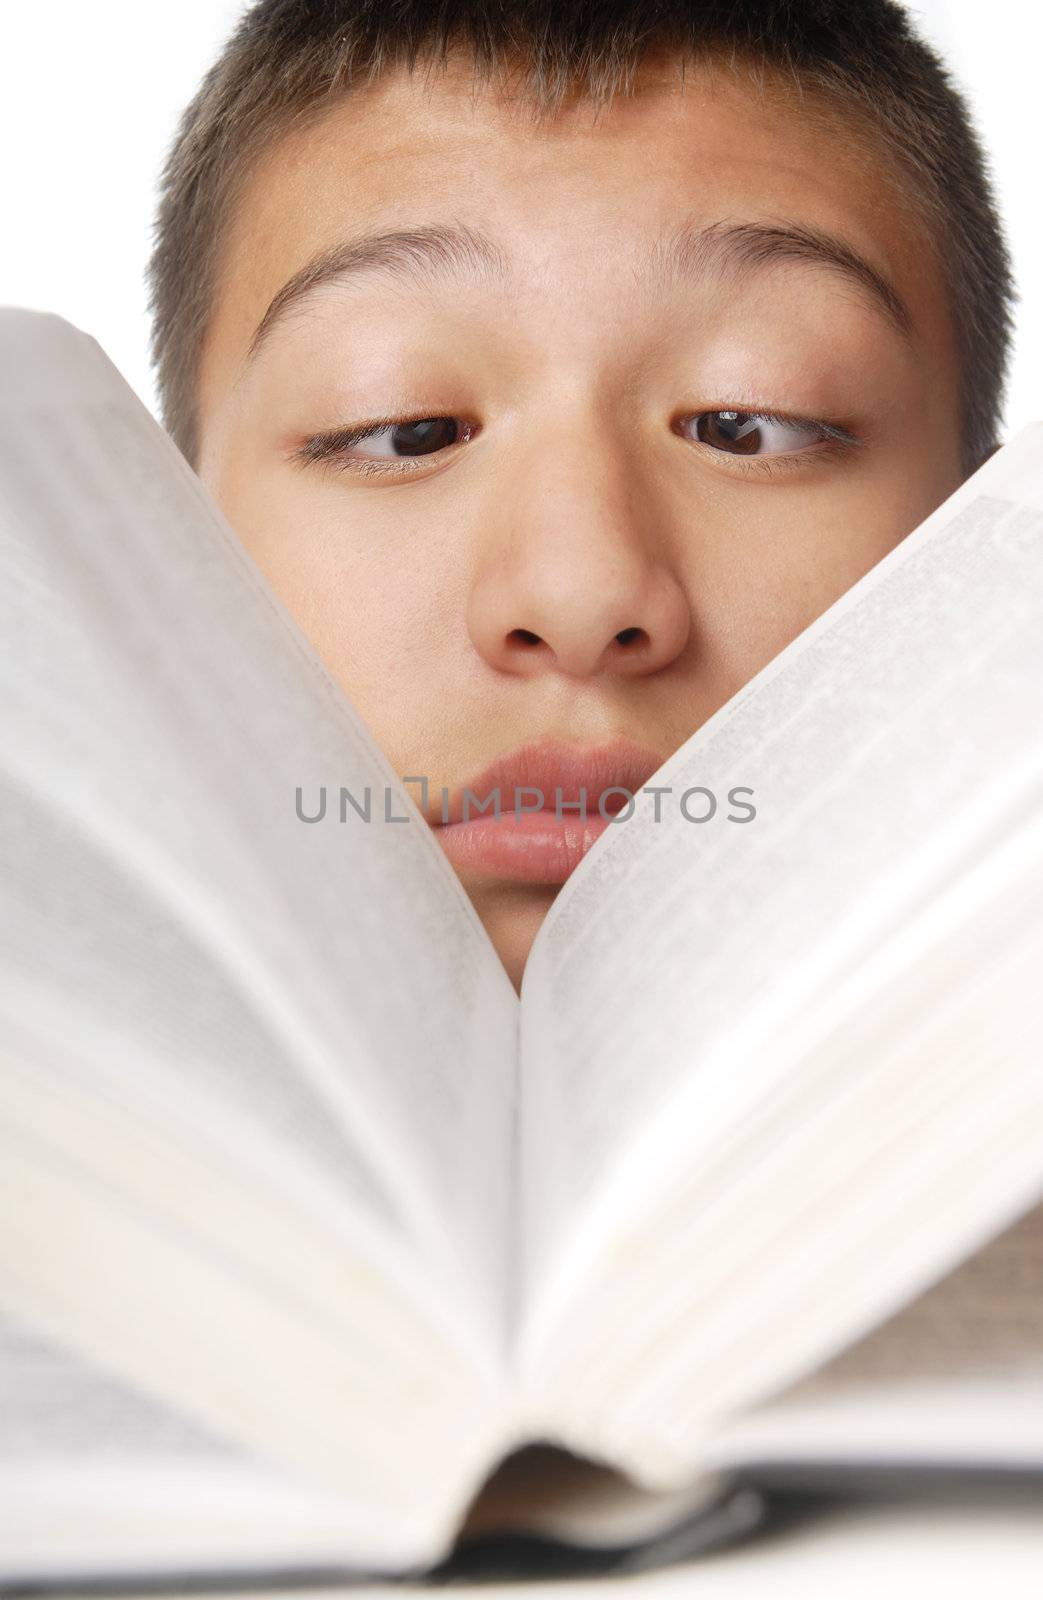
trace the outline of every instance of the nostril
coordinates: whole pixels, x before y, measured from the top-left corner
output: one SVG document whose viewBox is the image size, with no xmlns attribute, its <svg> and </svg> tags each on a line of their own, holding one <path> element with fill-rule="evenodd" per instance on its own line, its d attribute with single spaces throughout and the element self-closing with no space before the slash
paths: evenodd
<svg viewBox="0 0 1043 1600">
<path fill-rule="evenodd" d="M 515 639 L 526 645 L 536 645 L 541 642 L 540 637 L 536 634 L 528 630 L 521 628 L 517 628 L 512 630 L 509 636 L 510 639 Z"/>
<path fill-rule="evenodd" d="M 648 638 L 644 631 L 639 627 L 630 627 L 623 630 L 616 635 L 617 642 L 624 646 L 634 642 L 643 641 Z"/>
</svg>

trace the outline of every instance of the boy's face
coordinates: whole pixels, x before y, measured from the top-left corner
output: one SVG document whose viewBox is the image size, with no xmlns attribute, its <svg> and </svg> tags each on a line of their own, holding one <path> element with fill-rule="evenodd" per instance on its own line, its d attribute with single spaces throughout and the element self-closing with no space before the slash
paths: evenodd
<svg viewBox="0 0 1043 1600">
<path fill-rule="evenodd" d="M 229 231 L 201 377 L 201 474 L 239 536 L 355 704 L 399 775 L 427 775 L 432 807 L 497 757 L 547 735 L 582 748 L 626 739 L 645 753 L 620 781 L 632 790 L 762 666 L 903 537 L 960 482 L 956 365 L 940 273 L 925 234 L 877 159 L 842 128 L 724 72 L 690 71 L 682 91 L 671 63 L 643 68 L 634 98 L 617 97 L 596 121 L 583 101 L 542 122 L 493 87 L 474 90 L 470 63 L 455 59 L 446 73 L 396 73 L 341 100 L 311 129 L 284 137 L 254 175 Z M 542 842 L 520 841 L 513 868 L 440 837 L 515 984 L 535 933 L 584 842 L 580 823 L 555 824 L 552 811 Z M 367 235 L 412 234 L 389 253 L 364 245 L 348 270 L 282 307 L 247 361 L 253 334 L 279 291 L 314 258 Z M 326 459 L 299 451 L 319 434 L 371 430 Z M 501 788 L 502 803 L 508 830 L 514 793 Z"/>
</svg>

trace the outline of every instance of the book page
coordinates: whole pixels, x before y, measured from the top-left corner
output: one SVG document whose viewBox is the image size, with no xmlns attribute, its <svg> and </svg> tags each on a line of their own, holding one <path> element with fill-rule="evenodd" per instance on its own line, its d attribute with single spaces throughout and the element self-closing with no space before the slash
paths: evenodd
<svg viewBox="0 0 1043 1600">
<path fill-rule="evenodd" d="M 318 1558 L 342 1547 L 335 1534 L 344 1508 L 339 1500 L 274 1467 L 102 1369 L 75 1358 L 16 1321 L 0 1319 L 0 1568 L 8 1581 L 98 1572 L 139 1574 L 155 1563 L 158 1549 L 169 1571 L 199 1561 L 214 1569 L 237 1555 L 242 1565 Z"/>
<path fill-rule="evenodd" d="M 391 1256 L 364 1249 L 364 1235 L 319 1212 L 274 1178 L 268 1185 L 203 1134 L 189 1142 L 173 1111 L 103 1097 L 66 1056 L 52 1063 L 36 1039 L 4 1040 L 0 1058 L 0 1309 L 8 1318 L 129 1386 L 300 1484 L 294 1497 L 313 1505 L 336 1501 L 326 1545 L 343 1566 L 392 1569 L 436 1559 L 449 1547 L 455 1522 L 499 1452 L 504 1432 L 502 1383 L 475 1363 L 475 1352 L 432 1316 Z M 49 1529 L 37 1566 L 67 1558 L 79 1576 L 112 1577 L 105 1553 L 117 1558 L 127 1529 L 142 1572 L 165 1571 L 171 1555 L 159 1536 L 167 1525 L 191 1538 L 195 1524 L 179 1506 L 180 1456 L 152 1463 L 129 1500 L 119 1490 L 134 1462 L 121 1454 L 117 1437 L 109 1515 L 90 1518 L 94 1480 L 53 1466 L 41 1452 L 23 1466 L 16 1502 Z M 235 1526 L 219 1524 L 205 1547 L 222 1571 L 241 1560 L 244 1519 L 265 1516 L 268 1492 L 252 1508 L 242 1485 Z M 0 1575 L 13 1579 L 25 1519 L 8 1529 L 0 1515 Z M 164 1523 L 150 1521 L 153 1490 L 166 1502 Z M 85 1519 L 109 1540 L 83 1545 Z M 77 1550 L 104 1563 L 76 1569 Z"/>
<path fill-rule="evenodd" d="M 805 1025 L 959 875 L 981 864 L 1029 815 L 1039 815 L 1043 753 L 1033 735 L 1043 722 L 1043 429 L 1036 427 L 992 461 L 699 730 L 648 784 L 667 789 L 657 824 L 650 795 L 631 819 L 608 830 L 560 894 L 533 947 L 522 991 L 523 1168 L 529 1304 L 565 1300 L 574 1286 L 575 1264 L 618 1219 L 650 1206 L 663 1156 L 654 1129 L 673 1139 L 677 1161 L 692 1164 L 717 1130 L 739 1125 L 780 1082 L 779 1036 Z M 697 788 L 718 798 L 717 814 L 705 825 L 686 819 L 679 796 Z M 757 811 L 752 820 L 728 821 L 728 792 L 742 786 Z M 688 807 L 698 817 L 710 806 L 697 792 Z M 685 1095 L 683 1119 L 673 1098 Z"/>
<path fill-rule="evenodd" d="M 1043 1079 L 1039 1072 L 1039 972 L 1043 963 L 1043 814 L 1039 815 L 871 955 L 812 1014 L 773 1030 L 770 1046 L 730 1063 L 739 1081 L 758 1080 L 762 1092 L 735 1118 L 720 1104 L 706 1110 L 693 1098 L 672 1103 L 672 1129 L 658 1132 L 656 1183 L 642 1173 L 631 1185 L 629 1213 L 613 1215 L 603 1242 L 589 1241 L 589 1256 L 542 1341 L 522 1350 L 535 1368 L 529 1380 L 569 1446 L 605 1457 L 650 1487 L 677 1487 L 708 1468 L 719 1430 L 866 1335 L 994 1238 L 1043 1192 Z M 775 1069 L 775 1081 L 764 1088 L 765 1060 Z"/>
<path fill-rule="evenodd" d="M 501 1370 L 507 1303 L 517 998 L 464 891 L 406 790 L 184 461 L 89 337 L 46 314 L 0 314 L 0 665 L 6 724 L 0 763 L 0 1132 L 5 1147 L 2 1304 L 38 1329 L 166 1394 L 209 1394 L 236 1412 L 234 1327 L 274 1363 L 279 1340 L 306 1376 L 299 1396 L 255 1371 L 252 1418 L 300 1456 L 310 1426 L 327 1429 L 350 1477 L 365 1467 L 357 1441 L 306 1406 L 328 1410 L 326 1354 L 308 1363 L 309 1320 L 342 1282 L 327 1351 L 343 1385 L 370 1383 L 379 1322 L 345 1346 L 345 1331 L 386 1293 L 388 1321 L 403 1330 L 398 1403 L 421 1428 L 443 1426 L 464 1381 L 443 1368 L 451 1345 L 488 1413 Z M 321 825 L 302 822 L 294 806 L 298 785 L 311 806 L 325 784 L 332 814 Z M 371 821 L 337 815 L 340 789 L 374 797 Z M 441 1377 L 424 1400 L 401 1379 L 424 1362 Z M 386 1329 L 381 1383 L 394 1377 L 394 1341 Z M 225 1346 L 209 1323 L 223 1295 Z M 60 1217 L 86 1231 L 79 1256 Z M 100 1290 L 102 1256 L 112 1269 L 108 1301 Z"/>
<path fill-rule="evenodd" d="M 4 752 L 6 893 L 14 893 L 8 961 L 37 1017 L 41 987 L 84 1021 L 144 1039 L 149 1029 L 189 1093 L 210 1087 L 247 1122 L 277 1126 L 310 1162 L 302 1141 L 320 1147 L 355 1125 L 354 1144 L 387 1168 L 417 1224 L 432 1217 L 491 1273 L 503 1255 L 516 999 L 471 904 L 398 778 L 184 461 L 93 341 L 58 319 L 32 313 L 5 314 L 2 451 Z M 309 815 L 324 784 L 330 813 L 320 824 L 302 823 L 294 806 L 299 785 Z M 368 824 L 350 807 L 339 822 L 340 788 L 374 799 Z M 220 1030 L 223 1003 L 239 1010 L 204 1062 L 205 1039 Z"/>
<path fill-rule="evenodd" d="M 1043 1467 L 1043 1206 L 1036 1206 L 998 1237 L 883 1324 L 812 1374 L 746 1415 L 730 1420 L 712 1446 L 713 1458 L 720 1462 L 814 1462 Z"/>
</svg>

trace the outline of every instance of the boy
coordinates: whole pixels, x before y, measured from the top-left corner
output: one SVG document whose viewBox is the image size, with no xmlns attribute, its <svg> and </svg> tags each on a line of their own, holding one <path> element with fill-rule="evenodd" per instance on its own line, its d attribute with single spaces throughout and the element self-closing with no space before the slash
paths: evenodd
<svg viewBox="0 0 1043 1600">
<path fill-rule="evenodd" d="M 942 69 L 890 0 L 585 5 L 571 0 L 370 6 L 366 0 L 261 0 L 249 10 L 187 111 L 167 163 L 151 273 L 154 349 L 166 425 L 401 774 L 427 777 L 431 820 L 516 987 L 532 940 L 560 885 L 601 829 L 596 796 L 608 784 L 635 790 L 729 697 L 955 489 L 993 449 L 1009 337 L 1010 269 L 976 138 Z M 464 787 L 484 802 L 495 786 L 504 812 L 461 820 Z M 546 808 L 516 818 L 517 786 L 539 785 Z M 584 787 L 590 816 L 560 804 Z"/>
</svg>

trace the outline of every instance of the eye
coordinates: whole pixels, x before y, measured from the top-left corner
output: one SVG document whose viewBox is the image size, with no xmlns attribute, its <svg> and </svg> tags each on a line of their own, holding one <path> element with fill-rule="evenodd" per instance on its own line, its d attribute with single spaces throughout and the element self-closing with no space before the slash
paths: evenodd
<svg viewBox="0 0 1043 1600">
<path fill-rule="evenodd" d="M 751 413 L 735 410 L 706 411 L 688 420 L 687 426 L 694 425 L 694 436 L 701 443 L 727 454 L 747 457 L 790 454 L 808 449 L 829 439 L 854 442 L 853 437 L 844 430 L 825 424 L 783 417 L 767 413 Z"/>
<path fill-rule="evenodd" d="M 378 419 L 358 427 L 338 429 L 308 438 L 293 454 L 293 459 L 304 462 L 330 462 L 351 471 L 374 472 L 402 470 L 410 459 L 432 456 L 472 436 L 475 430 L 472 425 L 449 416 L 434 416 L 407 420 Z"/>
<path fill-rule="evenodd" d="M 377 456 L 416 456 L 432 454 L 458 441 L 460 426 L 455 419 L 448 417 L 432 417 L 397 423 L 392 426 L 377 427 L 358 434 L 355 443 L 370 442 L 367 454 Z"/>
</svg>

